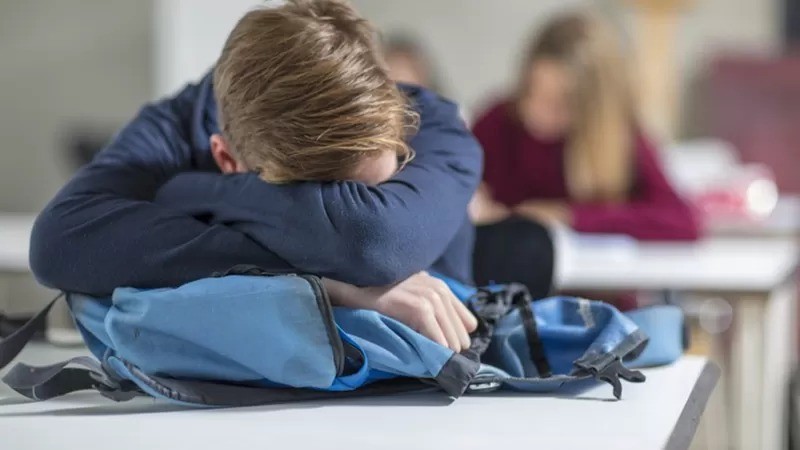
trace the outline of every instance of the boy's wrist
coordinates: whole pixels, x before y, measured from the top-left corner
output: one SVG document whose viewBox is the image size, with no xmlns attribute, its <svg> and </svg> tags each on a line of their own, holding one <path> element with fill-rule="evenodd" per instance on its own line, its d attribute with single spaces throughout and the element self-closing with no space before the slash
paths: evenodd
<svg viewBox="0 0 800 450">
<path fill-rule="evenodd" d="M 370 288 L 362 288 L 346 283 L 326 278 L 323 278 L 323 285 L 327 292 L 333 306 L 342 306 L 359 309 L 363 309 L 370 303 L 369 299 L 375 295 L 370 295 Z"/>
</svg>

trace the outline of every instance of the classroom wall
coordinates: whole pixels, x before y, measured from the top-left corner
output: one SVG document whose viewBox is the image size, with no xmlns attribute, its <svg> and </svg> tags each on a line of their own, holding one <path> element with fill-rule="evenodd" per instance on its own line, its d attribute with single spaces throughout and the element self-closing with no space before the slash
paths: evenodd
<svg viewBox="0 0 800 450">
<path fill-rule="evenodd" d="M 385 31 L 407 31 L 421 37 L 438 63 L 448 95 L 462 103 L 468 116 L 478 111 L 492 97 L 503 90 L 514 74 L 517 54 L 539 23 L 558 11 L 592 3 L 620 24 L 630 36 L 635 30 L 631 2 L 616 0 L 504 0 L 497 2 L 482 0 L 351 0 L 360 11 Z M 695 100 L 696 80 L 703 71 L 707 55 L 730 48 L 739 51 L 770 52 L 778 48 L 780 41 L 780 0 L 695 0 L 690 2 L 680 22 L 681 32 L 675 45 L 683 98 Z M 156 93 L 166 94 L 206 70 L 213 63 L 228 31 L 242 13 L 261 2 L 250 0 L 156 0 L 159 21 Z M 689 112 L 682 121 L 683 134 L 702 134 L 702 127 L 696 123 L 693 102 L 685 102 Z"/>
<path fill-rule="evenodd" d="M 188 81 L 195 80 L 204 74 L 213 65 L 221 50 L 227 35 L 241 16 L 250 9 L 264 2 L 253 0 L 155 0 L 155 43 L 154 49 L 155 93 L 159 96 L 166 95 L 178 89 Z"/>
<path fill-rule="evenodd" d="M 0 161 L 0 211 L 35 212 L 41 209 L 71 174 L 64 155 L 64 137 L 73 127 L 88 124 L 106 124 L 112 130 L 133 115 L 142 102 L 152 95 L 153 65 L 151 55 L 151 3 L 146 1 L 111 0 L 0 0 Z M 50 294 L 36 287 L 30 276 L 0 277 L 0 311 L 15 313 L 37 310 Z"/>
<path fill-rule="evenodd" d="M 551 14 L 580 5 L 593 4 L 618 22 L 630 34 L 634 32 L 634 23 L 630 5 L 636 2 L 609 0 L 582 1 L 578 0 L 505 0 L 494 2 L 481 0 L 407 0 L 400 2 L 368 0 L 353 0 L 360 10 L 385 30 L 407 30 L 422 37 L 429 47 L 442 70 L 444 79 L 449 82 L 449 93 L 460 101 L 468 111 L 477 112 L 491 94 L 500 91 L 515 73 L 516 57 L 534 29 Z M 680 68 L 681 80 L 689 89 L 703 69 L 706 57 L 713 52 L 728 49 L 743 51 L 774 51 L 780 42 L 780 0 L 693 0 L 680 21 L 681 33 L 676 44 L 676 58 Z"/>
<path fill-rule="evenodd" d="M 40 209 L 69 175 L 63 156 L 63 139 L 73 126 L 89 123 L 107 123 L 113 128 L 131 116 L 142 101 L 152 96 L 151 19 L 151 6 L 149 2 L 122 0 L 0 0 L 0 134 L 3 144 L 0 154 L 0 210 L 30 212 Z"/>
<path fill-rule="evenodd" d="M 682 24 L 683 33 L 677 43 L 679 63 L 681 64 L 681 94 L 683 105 L 680 119 L 681 135 L 685 137 L 706 137 L 707 123 L 706 110 L 704 102 L 707 87 L 705 76 L 709 61 L 708 56 L 715 53 L 775 54 L 781 51 L 783 47 L 782 26 L 783 0 L 694 0 L 689 2 L 694 4 L 685 15 Z"/>
<path fill-rule="evenodd" d="M 383 30 L 390 32 L 405 32 L 419 37 L 427 47 L 440 72 L 446 94 L 458 100 L 469 114 L 495 95 L 514 77 L 516 56 L 534 28 L 548 16 L 560 11 L 584 4 L 582 0 L 504 0 L 500 2 L 489 2 L 478 0 L 408 0 L 401 2 L 377 2 L 373 0 L 354 0 L 356 5 L 362 13 L 371 19 Z M 605 2 L 597 2 L 605 7 Z"/>
</svg>

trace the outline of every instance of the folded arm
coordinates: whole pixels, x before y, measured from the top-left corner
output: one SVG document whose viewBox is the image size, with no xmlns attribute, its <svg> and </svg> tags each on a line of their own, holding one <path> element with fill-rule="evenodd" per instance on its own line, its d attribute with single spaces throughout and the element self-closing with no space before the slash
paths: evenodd
<svg viewBox="0 0 800 450">
<path fill-rule="evenodd" d="M 292 269 L 287 263 L 242 233 L 219 224 L 209 225 L 151 202 L 156 190 L 171 176 L 181 171 L 192 169 L 194 138 L 187 124 L 198 113 L 196 102 L 203 84 L 187 88 L 175 98 L 144 107 L 135 118 L 92 163 L 80 170 L 40 214 L 35 224 L 31 240 L 30 261 L 34 273 L 42 284 L 67 291 L 103 295 L 120 286 L 153 287 L 174 286 L 241 263 L 257 264 L 278 271 Z"/>
<path fill-rule="evenodd" d="M 482 160 L 480 148 L 459 117 L 456 106 L 427 91 L 410 88 L 406 90 L 421 116 L 420 130 L 409 142 L 418 155 L 403 171 L 391 180 L 378 186 L 369 186 L 359 182 L 303 183 L 284 185 L 267 184 L 252 174 L 227 176 L 207 173 L 185 173 L 173 178 L 159 191 L 157 202 L 196 216 L 212 217 L 212 223 L 229 225 L 271 250 L 298 269 L 356 285 L 375 286 L 397 282 L 429 267 L 440 256 L 464 223 L 467 204 L 479 181 Z"/>
<path fill-rule="evenodd" d="M 456 107 L 426 92 L 410 91 L 422 114 L 421 129 L 411 142 L 420 156 L 395 179 L 376 188 L 349 182 L 326 184 L 310 183 L 282 186 L 269 185 L 250 175 L 226 177 L 216 174 L 196 172 L 174 175 L 197 169 L 197 160 L 207 149 L 209 115 L 204 103 L 211 96 L 210 76 L 199 85 L 189 87 L 176 97 L 146 107 L 91 164 L 80 171 L 56 196 L 35 221 L 29 258 L 35 275 L 44 285 L 72 292 L 106 294 L 120 286 L 150 287 L 175 286 L 239 264 L 255 264 L 277 272 L 296 270 L 315 273 L 358 285 L 382 285 L 401 280 L 428 266 L 442 253 L 463 221 L 467 203 L 480 177 L 480 148 L 458 119 Z M 168 206 L 170 193 L 193 192 L 191 198 L 209 200 L 200 208 L 222 204 L 234 206 L 208 223 Z M 157 192 L 165 193 L 163 202 L 152 202 Z M 174 189 L 160 189 L 169 180 Z M 191 184 L 185 191 L 180 183 Z"/>
</svg>

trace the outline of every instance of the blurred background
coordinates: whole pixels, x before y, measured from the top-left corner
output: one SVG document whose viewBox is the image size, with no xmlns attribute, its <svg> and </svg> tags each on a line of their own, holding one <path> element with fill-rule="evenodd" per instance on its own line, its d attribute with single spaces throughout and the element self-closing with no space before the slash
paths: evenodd
<svg viewBox="0 0 800 450">
<path fill-rule="evenodd" d="M 246 0 L 171 0 L 134 2 L 118 0 L 0 0 L 0 132 L 5 144 L 0 156 L 0 210 L 32 212 L 42 207 L 69 175 L 74 165 L 70 155 L 76 140 L 105 137 L 132 116 L 145 99 L 156 99 L 201 76 L 212 65 L 230 28 L 246 9 L 259 2 Z M 434 64 L 445 93 L 463 106 L 466 117 L 473 117 L 486 103 L 505 90 L 517 71 L 517 57 L 536 27 L 555 13 L 587 2 L 568 0 L 505 0 L 498 2 L 475 0 L 402 1 L 358 0 L 353 3 L 385 32 L 411 36 L 425 48 Z M 674 28 L 663 50 L 640 64 L 663 68 L 661 83 L 671 86 L 679 99 L 665 137 L 680 138 L 712 135 L 708 85 L 716 60 L 732 55 L 776 59 L 787 53 L 793 28 L 788 25 L 793 0 L 716 0 L 670 1 L 602 0 L 593 1 L 624 29 L 632 45 L 649 40 L 642 11 L 647 3 L 661 3 L 674 10 Z"/>
<path fill-rule="evenodd" d="M 642 116 L 650 133 L 667 153 L 667 167 L 679 182 L 678 188 L 703 190 L 739 160 L 767 163 L 767 175 L 789 192 L 800 191 L 800 177 L 792 176 L 800 167 L 800 151 L 796 146 L 800 132 L 800 61 L 791 57 L 792 42 L 800 38 L 800 1 L 794 0 L 504 0 L 500 2 L 469 0 L 403 1 L 357 0 L 353 3 L 393 42 L 423 53 L 437 89 L 460 104 L 468 122 L 508 91 L 518 73 L 521 54 L 533 34 L 557 13 L 588 5 L 595 8 L 620 29 L 634 58 Z M 33 213 L 41 209 L 78 166 L 87 160 L 146 101 L 168 95 L 187 82 L 197 79 L 212 66 L 230 29 L 244 12 L 261 2 L 250 0 L 161 0 L 132 2 L 117 0 L 0 0 L 0 132 L 4 145 L 0 153 L 0 212 Z M 16 277 L 4 286 L 6 301 L 42 296 L 28 277 Z M 770 209 L 773 195 L 767 192 L 764 209 Z M 671 147 L 701 138 L 689 144 L 669 153 Z M 744 174 L 745 183 L 754 176 Z"/>
<path fill-rule="evenodd" d="M 700 211 L 707 236 L 768 236 L 792 246 L 800 230 L 800 125 L 800 51 L 800 0 L 404 0 L 353 0 L 354 5 L 381 30 L 398 78 L 418 78 L 461 105 L 464 118 L 469 124 L 490 105 L 508 94 L 518 74 L 522 53 L 534 33 L 557 13 L 589 5 L 621 31 L 630 56 L 642 124 L 657 145 L 669 180 Z M 144 102 L 168 95 L 186 83 L 198 79 L 212 66 L 230 29 L 244 12 L 261 2 L 249 0 L 162 0 L 140 1 L 106 0 L 0 0 L 0 212 L 11 218 L 38 212 L 80 165 L 85 163 Z M 12 317 L 38 310 L 49 295 L 23 270 L 8 270 L 0 279 L 0 311 Z"/>
</svg>

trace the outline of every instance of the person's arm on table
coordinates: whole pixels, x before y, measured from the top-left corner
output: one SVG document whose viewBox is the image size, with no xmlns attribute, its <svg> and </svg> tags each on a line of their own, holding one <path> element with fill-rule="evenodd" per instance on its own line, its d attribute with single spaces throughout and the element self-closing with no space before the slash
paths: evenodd
<svg viewBox="0 0 800 450">
<path fill-rule="evenodd" d="M 580 232 L 613 233 L 623 233 L 642 240 L 697 240 L 700 234 L 699 224 L 690 206 L 677 194 L 664 174 L 654 148 L 645 138 L 638 136 L 636 142 L 636 165 L 633 196 L 629 202 L 617 204 L 576 204 L 571 208 L 572 220 L 571 227 Z"/>
<path fill-rule="evenodd" d="M 323 282 L 332 302 L 337 306 L 343 306 L 356 309 L 369 309 L 398 320 L 432 340 L 457 352 L 468 349 L 470 345 L 469 334 L 477 328 L 477 320 L 466 307 L 453 293 L 445 282 L 424 272 L 420 272 L 395 285 L 379 287 L 360 287 L 324 278 Z"/>
<path fill-rule="evenodd" d="M 514 208 L 515 213 L 529 219 L 544 222 L 557 222 L 565 224 L 580 232 L 595 233 L 620 233 L 644 240 L 693 240 L 699 238 L 699 227 L 691 207 L 678 196 L 663 173 L 653 148 L 640 136 L 637 140 L 636 158 L 637 156 L 633 195 L 629 201 L 618 203 L 605 203 L 597 202 L 569 204 L 562 202 L 532 200 L 524 202 Z"/>
<path fill-rule="evenodd" d="M 426 269 L 439 257 L 464 222 L 468 203 L 479 181 L 482 160 L 480 147 L 460 119 L 456 106 L 425 90 L 409 87 L 404 90 L 420 113 L 420 127 L 409 143 L 416 152 L 416 158 L 391 180 L 374 187 L 357 182 L 301 183 L 278 185 L 266 183 L 253 174 L 223 176 L 209 173 L 184 173 L 173 178 L 159 191 L 157 202 L 173 205 L 187 214 L 212 217 L 213 223 L 228 224 L 273 251 L 297 269 L 359 286 L 383 286 L 407 279 L 413 274 Z"/>
<path fill-rule="evenodd" d="M 31 238 L 30 261 L 34 274 L 45 285 L 65 291 L 104 295 L 121 286 L 152 287 L 174 286 L 203 277 L 241 263 L 257 264 L 273 270 L 291 270 L 289 265 L 242 233 L 220 225 L 208 225 L 150 202 L 160 185 L 175 173 L 192 168 L 192 148 L 204 148 L 207 142 L 198 142 L 196 123 L 201 121 L 204 110 L 200 100 L 210 88 L 210 76 L 200 84 L 189 86 L 174 98 L 144 107 L 135 118 L 91 164 L 84 168 L 63 188 L 38 217 Z"/>
<path fill-rule="evenodd" d="M 516 205 L 513 209 L 513 213 L 524 218 L 546 224 L 554 223 L 572 226 L 573 218 L 572 213 L 572 209 L 568 203 L 562 201 L 542 200 L 528 200 Z"/>
<path fill-rule="evenodd" d="M 507 207 L 493 198 L 489 187 L 486 183 L 482 183 L 471 200 L 468 207 L 470 217 L 473 223 L 478 226 L 495 224 L 508 218 L 512 215 L 512 211 Z"/>
</svg>

